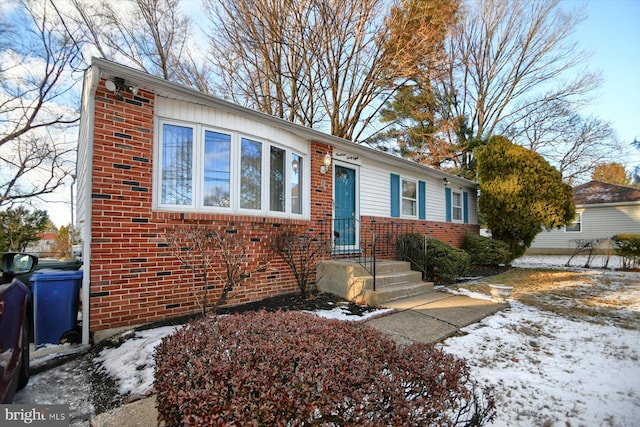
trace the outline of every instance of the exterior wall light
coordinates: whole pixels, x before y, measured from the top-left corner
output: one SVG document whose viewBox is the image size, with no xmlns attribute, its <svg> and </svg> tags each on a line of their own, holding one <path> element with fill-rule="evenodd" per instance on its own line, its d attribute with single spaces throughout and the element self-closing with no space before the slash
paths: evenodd
<svg viewBox="0 0 640 427">
<path fill-rule="evenodd" d="M 443 182 L 445 186 L 448 186 L 450 183 L 449 179 L 445 177 L 444 179 L 443 177 Z"/>
<path fill-rule="evenodd" d="M 323 161 L 323 165 L 321 166 L 320 171 L 322 174 L 326 174 L 327 171 L 331 164 L 332 159 L 330 154 L 328 152 L 324 157 Z"/>
<path fill-rule="evenodd" d="M 111 80 L 107 80 L 105 83 L 105 87 L 110 91 L 114 92 L 117 99 L 121 100 L 123 99 L 122 92 L 126 91 L 132 93 L 135 97 L 138 93 L 138 87 L 126 84 L 124 78 L 115 77 Z"/>
</svg>

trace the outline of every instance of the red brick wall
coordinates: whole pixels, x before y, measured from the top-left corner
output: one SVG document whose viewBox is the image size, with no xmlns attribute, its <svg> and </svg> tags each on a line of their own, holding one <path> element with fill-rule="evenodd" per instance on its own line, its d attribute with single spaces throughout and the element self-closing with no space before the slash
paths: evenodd
<svg viewBox="0 0 640 427">
<path fill-rule="evenodd" d="M 479 226 L 476 224 L 466 224 L 404 219 L 363 216 L 361 219 L 363 226 L 361 232 L 363 236 L 366 236 L 368 228 L 376 229 L 370 224 L 379 224 L 389 222 L 394 224 L 396 229 L 411 233 L 412 232 L 427 234 L 431 237 L 437 239 L 457 248 L 463 248 L 464 244 L 464 237 L 466 233 L 479 233 Z"/>
<path fill-rule="evenodd" d="M 165 233 L 178 224 L 211 228 L 223 233 L 230 231 L 245 236 L 247 258 L 246 271 L 254 272 L 229 294 L 228 305 L 234 305 L 254 301 L 279 294 L 297 292 L 297 285 L 289 268 L 270 247 L 273 237 L 284 231 L 311 232 L 321 236 L 330 234 L 333 205 L 332 167 L 323 175 L 319 170 L 327 153 L 332 154 L 331 147 L 312 141 L 310 155 L 311 187 L 311 221 L 197 213 L 166 213 L 152 210 L 152 172 L 154 113 L 154 94 L 141 90 L 136 97 L 129 93 L 123 93 L 124 100 L 117 100 L 101 81 L 96 94 L 94 138 L 90 275 L 90 330 L 94 331 L 154 321 L 199 312 L 199 299 L 202 282 L 183 267 L 167 246 Z M 477 231 L 477 226 L 426 222 L 419 222 L 425 231 L 455 246 L 461 245 L 465 230 Z M 222 280 L 214 279 L 215 288 L 209 291 L 209 301 L 215 301 L 219 295 Z M 255 271 L 265 260 L 269 261 L 265 270 Z M 391 219 L 375 218 L 378 222 Z"/>
</svg>

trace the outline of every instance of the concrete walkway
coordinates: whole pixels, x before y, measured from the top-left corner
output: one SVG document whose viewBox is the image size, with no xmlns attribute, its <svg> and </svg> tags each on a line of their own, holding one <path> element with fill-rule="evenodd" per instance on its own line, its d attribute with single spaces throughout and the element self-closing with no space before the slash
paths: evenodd
<svg viewBox="0 0 640 427">
<path fill-rule="evenodd" d="M 420 295 L 386 302 L 383 307 L 397 309 L 390 314 L 367 321 L 366 324 L 390 335 L 397 343 L 404 345 L 414 342 L 433 343 L 441 341 L 458 333 L 460 329 L 478 321 L 507 307 L 509 304 L 501 304 L 488 300 L 473 299 L 468 297 L 441 292 L 431 292 Z M 97 416 L 92 422 L 93 427 L 143 427 L 157 424 L 157 411 L 155 407 L 155 395 L 151 397 L 125 405 Z"/>
<path fill-rule="evenodd" d="M 383 304 L 384 307 L 397 309 L 393 313 L 387 316 L 372 319 L 366 323 L 370 326 L 387 333 L 400 344 L 409 344 L 413 342 L 432 343 L 439 342 L 458 333 L 461 328 L 477 322 L 485 317 L 507 307 L 509 305 L 494 302 L 490 300 L 474 299 L 464 296 L 441 292 L 431 292 L 425 294 L 396 300 Z"/>
</svg>

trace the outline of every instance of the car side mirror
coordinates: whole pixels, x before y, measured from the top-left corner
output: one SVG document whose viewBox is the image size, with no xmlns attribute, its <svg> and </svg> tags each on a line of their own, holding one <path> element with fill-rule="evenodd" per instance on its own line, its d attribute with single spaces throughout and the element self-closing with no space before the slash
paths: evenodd
<svg viewBox="0 0 640 427">
<path fill-rule="evenodd" d="M 2 258 L 2 272 L 8 275 L 14 276 L 31 272 L 38 265 L 38 259 L 36 256 L 22 253 L 5 253 Z"/>
</svg>

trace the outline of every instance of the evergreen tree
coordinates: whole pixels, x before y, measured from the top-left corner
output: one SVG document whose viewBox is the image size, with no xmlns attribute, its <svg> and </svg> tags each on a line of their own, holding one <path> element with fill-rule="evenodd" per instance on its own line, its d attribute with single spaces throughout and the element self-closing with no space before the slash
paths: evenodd
<svg viewBox="0 0 640 427">
<path fill-rule="evenodd" d="M 574 219 L 575 209 L 572 198 L 572 189 L 570 185 L 563 183 L 561 174 L 541 156 L 533 151 L 512 143 L 501 135 L 490 138 L 487 144 L 476 151 L 480 192 L 479 207 L 494 238 L 507 242 L 514 258 L 522 256 L 537 234 L 544 229 L 550 229 L 559 227 Z"/>
<path fill-rule="evenodd" d="M 18 207 L 0 212 L 0 251 L 5 252 L 10 251 L 23 252 L 29 243 L 40 240 L 42 234 L 46 229 L 50 221 L 47 212 L 43 210 L 36 210 L 32 212 L 23 207 Z"/>
</svg>

